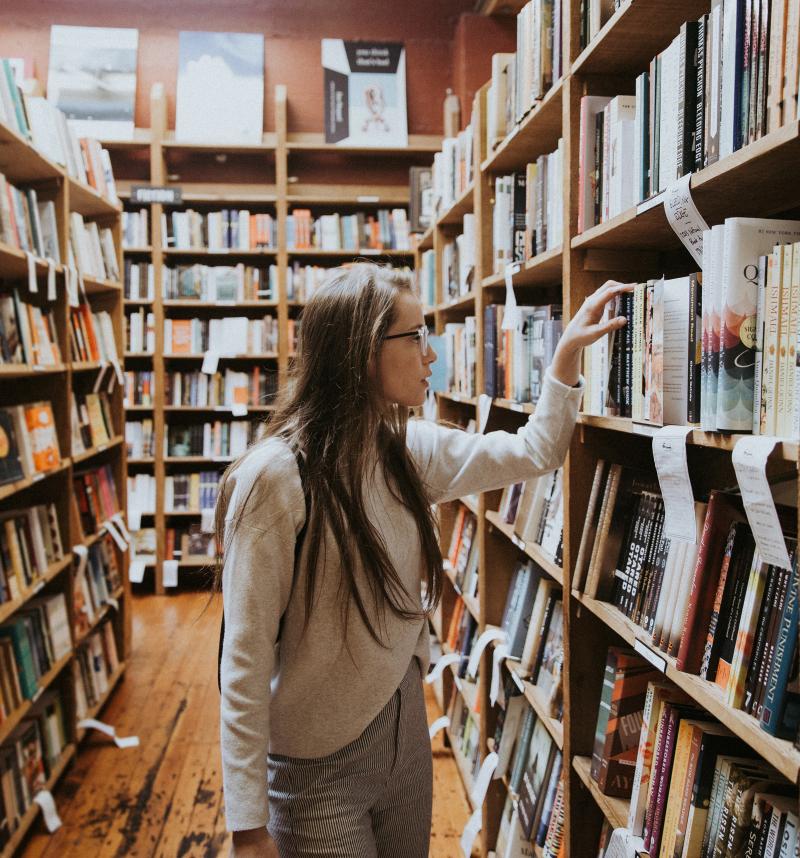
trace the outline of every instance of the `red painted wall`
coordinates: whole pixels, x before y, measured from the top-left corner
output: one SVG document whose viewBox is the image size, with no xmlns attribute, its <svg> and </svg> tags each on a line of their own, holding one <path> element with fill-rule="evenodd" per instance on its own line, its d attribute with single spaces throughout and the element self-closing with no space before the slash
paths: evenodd
<svg viewBox="0 0 800 858">
<path fill-rule="evenodd" d="M 471 91 L 488 77 L 492 47 L 484 44 L 481 28 L 494 39 L 497 24 L 484 18 L 469 24 L 459 39 L 459 55 L 454 73 L 454 42 L 460 15 L 472 9 L 475 0 L 407 0 L 400 2 L 381 0 L 142 0 L 126 3 L 121 0 L 0 0 L 0 55 L 32 57 L 38 79 L 46 84 L 51 24 L 133 27 L 139 28 L 137 91 L 135 123 L 140 127 L 149 127 L 149 93 L 153 82 L 164 82 L 169 98 L 169 126 L 174 127 L 174 98 L 177 78 L 178 34 L 181 29 L 238 32 L 259 32 L 265 35 L 265 129 L 274 129 L 273 93 L 276 83 L 288 85 L 290 131 L 322 131 L 323 81 L 320 59 L 321 37 L 404 41 L 407 53 L 407 95 L 409 132 L 434 134 L 442 132 L 442 100 L 449 85 L 470 99 L 462 110 L 468 120 Z"/>
</svg>

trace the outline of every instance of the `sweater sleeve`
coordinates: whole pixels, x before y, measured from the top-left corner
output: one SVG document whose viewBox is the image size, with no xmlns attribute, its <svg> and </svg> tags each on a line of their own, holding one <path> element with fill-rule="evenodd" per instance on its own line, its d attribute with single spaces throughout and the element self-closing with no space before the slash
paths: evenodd
<svg viewBox="0 0 800 858">
<path fill-rule="evenodd" d="M 230 477 L 226 492 L 228 503 L 226 515 L 223 580 L 225 627 L 221 667 L 221 745 L 227 830 L 233 831 L 263 827 L 269 820 L 267 774 L 269 742 L 270 683 L 275 665 L 275 649 L 280 619 L 288 603 L 293 579 L 295 540 L 304 522 L 305 506 L 297 466 L 290 449 L 277 441 L 255 448 Z"/>
<path fill-rule="evenodd" d="M 525 425 L 515 433 L 496 431 L 485 434 L 473 434 L 421 420 L 409 422 L 408 444 L 415 458 L 432 502 L 448 501 L 473 493 L 487 491 L 532 478 L 559 467 L 566 457 L 584 387 L 583 378 L 577 387 L 570 387 L 557 380 L 547 372 L 542 393 L 535 410 Z"/>
</svg>

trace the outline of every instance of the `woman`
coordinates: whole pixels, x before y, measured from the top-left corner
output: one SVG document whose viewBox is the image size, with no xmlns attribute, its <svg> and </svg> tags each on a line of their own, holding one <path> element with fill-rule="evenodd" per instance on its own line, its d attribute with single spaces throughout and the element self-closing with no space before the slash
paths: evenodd
<svg viewBox="0 0 800 858">
<path fill-rule="evenodd" d="M 566 327 L 546 379 L 536 413 L 516 434 L 501 432 L 477 435 L 408 418 L 408 409 L 423 404 L 436 355 L 428 343 L 422 308 L 406 276 L 364 262 L 333 276 L 305 307 L 294 382 L 280 401 L 264 438 L 225 474 L 217 511 L 218 545 L 224 544 L 223 592 L 226 625 L 221 658 L 221 737 L 227 827 L 233 831 L 233 855 L 290 858 L 423 858 L 428 855 L 431 813 L 432 765 L 421 680 L 428 667 L 429 646 L 426 618 L 442 594 L 441 558 L 431 504 L 510 484 L 558 467 L 566 455 L 582 391 L 580 364 L 582 347 L 625 324 L 622 318 L 603 319 L 606 304 L 627 287 L 609 282 L 588 299 Z"/>
</svg>

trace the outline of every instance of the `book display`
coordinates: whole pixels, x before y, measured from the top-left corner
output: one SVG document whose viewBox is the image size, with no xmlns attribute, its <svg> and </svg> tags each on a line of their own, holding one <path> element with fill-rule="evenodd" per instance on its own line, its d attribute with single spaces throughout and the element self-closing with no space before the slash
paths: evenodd
<svg viewBox="0 0 800 858">
<path fill-rule="evenodd" d="M 448 177 L 431 225 L 418 231 L 416 268 L 429 326 L 444 338 L 447 388 L 437 394 L 434 415 L 457 424 L 515 431 L 536 407 L 541 379 L 571 313 L 607 278 L 637 284 L 615 307 L 629 322 L 615 338 L 599 342 L 584 355 L 585 396 L 567 463 L 556 475 L 439 506 L 447 573 L 442 604 L 431 624 L 445 654 L 466 613 L 478 624 L 473 636 L 496 629 L 505 650 L 490 641 L 479 661 L 477 688 L 465 684 L 456 661 L 434 683 L 467 792 L 492 749 L 500 758 L 485 799 L 478 843 L 481 855 L 603 855 L 618 827 L 637 836 L 637 855 L 786 855 L 797 843 L 800 737 L 798 733 L 796 589 L 798 414 L 795 359 L 799 183 L 783 178 L 800 151 L 797 99 L 797 3 L 598 2 L 520 3 L 518 53 L 494 55 L 491 80 L 477 92 L 468 126 L 476 150 L 471 160 L 460 153 L 467 131 L 442 150 L 433 174 Z M 764 561 L 737 487 L 731 452 L 743 433 L 777 437 L 767 466 L 790 566 Z M 661 425 L 686 426 L 697 542 L 682 542 L 667 535 L 667 508 L 654 466 L 652 436 Z M 704 221 L 702 254 L 689 252 L 671 226 L 665 202 L 681 178 Z M 560 21 L 559 47 L 537 43 L 537 22 Z M 465 279 L 457 252 L 465 234 L 474 235 L 471 280 Z"/>
<path fill-rule="evenodd" d="M 118 684 L 130 655 L 131 611 L 127 558 L 122 352 L 124 340 L 121 231 L 121 210 L 106 155 L 96 142 L 77 138 L 58 109 L 17 89 L 7 60 L 0 60 L 0 317 L 0 693 L 0 856 L 12 856 L 39 814 L 38 792 L 54 789 L 86 732 L 79 719 L 97 717 Z"/>
</svg>

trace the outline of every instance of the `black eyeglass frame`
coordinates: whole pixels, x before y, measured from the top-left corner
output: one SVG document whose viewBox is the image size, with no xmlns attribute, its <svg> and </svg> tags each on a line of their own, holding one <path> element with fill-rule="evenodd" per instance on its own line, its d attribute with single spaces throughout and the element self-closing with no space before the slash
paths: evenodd
<svg viewBox="0 0 800 858">
<path fill-rule="evenodd" d="M 423 325 L 413 331 L 398 334 L 383 336 L 384 341 L 388 340 L 418 336 L 420 337 L 419 344 L 423 357 L 427 356 L 429 351 L 428 338 L 430 332 L 427 325 Z"/>
</svg>

